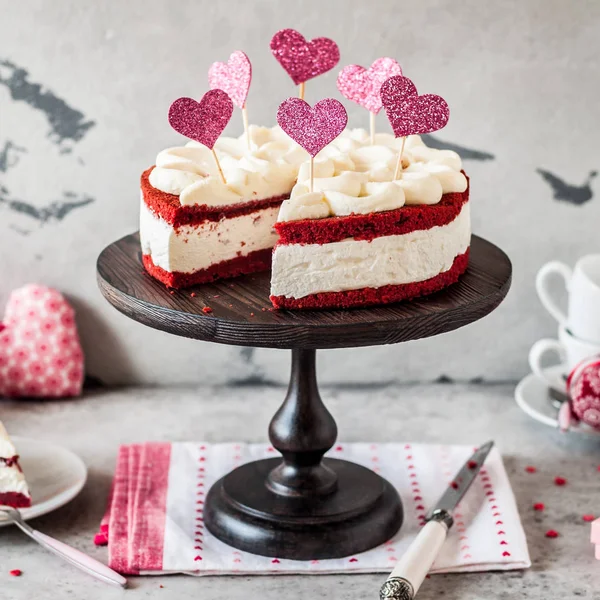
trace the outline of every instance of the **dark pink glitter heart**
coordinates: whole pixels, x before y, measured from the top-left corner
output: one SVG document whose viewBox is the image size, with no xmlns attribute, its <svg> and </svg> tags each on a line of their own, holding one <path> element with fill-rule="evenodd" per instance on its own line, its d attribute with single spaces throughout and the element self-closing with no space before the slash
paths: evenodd
<svg viewBox="0 0 600 600">
<path fill-rule="evenodd" d="M 395 75 L 402 75 L 402 69 L 396 60 L 388 57 L 383 57 L 374 61 L 372 65 L 367 69 L 359 65 L 349 65 L 343 68 L 338 75 L 337 86 L 341 94 L 350 100 L 357 103 L 376 115 L 382 109 L 382 104 L 380 92 L 382 84 L 389 78 Z"/>
<path fill-rule="evenodd" d="M 276 33 L 273 37 L 270 44 L 271 50 L 274 56 L 297 85 L 326 72 L 336 66 L 340 58 L 339 48 L 333 40 L 326 38 L 318 38 L 308 41 L 298 32 L 292 29 L 285 29 Z"/>
<path fill-rule="evenodd" d="M 328 144 L 341 134 L 347 124 L 348 117 L 344 106 L 337 100 L 330 98 L 323 99 L 311 108 L 309 104 L 299 98 L 294 97 L 286 100 L 280 106 L 277 113 L 277 121 L 284 132 L 306 150 L 313 157 Z"/>
<path fill-rule="evenodd" d="M 415 86 L 411 80 L 402 76 L 394 76 L 385 81 L 381 88 L 381 99 L 386 113 L 396 137 L 429 133 L 441 129 L 447 124 L 449 117 L 449 108 L 444 99 L 437 95 L 429 94 L 419 96 Z"/>
<path fill-rule="evenodd" d="M 236 51 L 231 54 L 227 63 L 217 62 L 213 63 L 208 72 L 209 85 L 211 89 L 220 89 L 226 92 L 238 108 L 244 108 L 248 94 L 252 75 L 252 70 L 250 61 L 247 55 L 241 51 Z"/>
<path fill-rule="evenodd" d="M 212 149 L 217 140 L 227 125 L 233 113 L 233 102 L 225 92 L 219 89 L 214 89 L 206 93 L 199 102 L 191 98 L 180 98 L 171 104 L 168 117 L 171 127 L 179 133 Z"/>
</svg>

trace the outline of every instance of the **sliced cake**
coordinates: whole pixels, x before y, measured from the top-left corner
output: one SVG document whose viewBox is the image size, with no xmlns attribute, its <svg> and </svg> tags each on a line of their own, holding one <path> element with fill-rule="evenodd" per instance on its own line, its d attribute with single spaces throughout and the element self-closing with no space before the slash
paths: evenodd
<svg viewBox="0 0 600 600">
<path fill-rule="evenodd" d="M 303 164 L 290 198 L 282 204 L 275 228 L 279 236 L 273 255 L 271 301 L 276 308 L 298 309 L 343 308 L 389 303 L 429 294 L 454 283 L 467 267 L 471 234 L 468 179 L 462 170 L 460 157 L 455 152 L 428 148 L 418 136 L 408 136 L 404 148 L 401 174 L 393 180 L 402 140 L 386 134 L 378 134 L 373 145 L 364 129 L 345 132 L 319 154 L 314 163 L 313 193 L 308 188 L 309 168 Z"/>
<path fill-rule="evenodd" d="M 0 424 L 0 505 L 9 506 L 16 508 L 23 508 L 31 506 L 31 496 L 22 470 L 19 464 L 19 458 L 17 451 L 6 430 L 1 421 Z"/>
<path fill-rule="evenodd" d="M 271 256 L 276 237 L 273 227 L 282 201 L 288 197 L 296 180 L 300 163 L 305 160 L 304 151 L 277 127 L 269 128 L 250 126 L 250 151 L 245 136 L 238 138 L 220 137 L 214 148 L 226 179 L 225 184 L 220 177 L 210 149 L 192 140 L 183 147 L 170 148 L 159 153 L 155 165 L 142 174 L 140 233 L 144 266 L 151 275 L 169 287 L 178 288 L 267 269 L 271 263 Z"/>
</svg>

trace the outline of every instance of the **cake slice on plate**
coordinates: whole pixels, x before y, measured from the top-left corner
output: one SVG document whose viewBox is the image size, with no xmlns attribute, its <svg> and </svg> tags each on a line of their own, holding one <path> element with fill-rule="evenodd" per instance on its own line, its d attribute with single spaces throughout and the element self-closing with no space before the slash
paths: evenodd
<svg viewBox="0 0 600 600">
<path fill-rule="evenodd" d="M 269 128 L 250 126 L 250 150 L 244 137 L 234 138 L 221 137 L 216 143 L 215 150 L 226 178 L 226 184 L 219 177 L 211 150 L 192 140 L 184 146 L 167 149 L 158 154 L 155 166 L 142 173 L 140 233 L 144 266 L 151 275 L 169 287 L 179 288 L 268 269 L 271 263 L 272 248 L 277 238 L 273 228 L 282 201 L 288 198 L 297 177 L 298 167 L 305 159 L 304 152 L 277 127 Z"/>
<path fill-rule="evenodd" d="M 17 451 L 6 430 L 1 421 L 0 424 L 0 505 L 9 506 L 16 508 L 25 508 L 31 506 L 31 497 L 24 474 L 19 465 L 19 458 Z"/>
<path fill-rule="evenodd" d="M 345 131 L 338 139 L 320 153 L 314 164 L 313 193 L 308 188 L 309 164 L 303 164 L 290 198 L 283 202 L 275 228 L 279 236 L 273 255 L 271 301 L 276 308 L 297 309 L 347 308 L 391 303 L 432 293 L 453 284 L 467 268 L 471 234 L 468 179 L 462 170 L 461 159 L 455 152 L 428 148 L 417 135 L 408 137 L 404 148 L 402 173 L 394 179 L 397 158 L 402 142 L 390 135 L 380 133 L 372 146 L 365 131 Z"/>
</svg>

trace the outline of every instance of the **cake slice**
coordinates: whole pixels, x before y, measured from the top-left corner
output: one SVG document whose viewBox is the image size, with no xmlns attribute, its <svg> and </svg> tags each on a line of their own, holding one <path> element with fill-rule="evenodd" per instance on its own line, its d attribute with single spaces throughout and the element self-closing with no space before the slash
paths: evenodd
<svg viewBox="0 0 600 600">
<path fill-rule="evenodd" d="M 10 506 L 16 508 L 23 508 L 31 506 L 31 498 L 25 478 L 19 464 L 19 458 L 16 449 L 1 421 L 0 424 L 0 505 Z"/>
<path fill-rule="evenodd" d="M 251 147 L 248 151 L 246 138 L 220 138 L 215 146 L 227 183 L 223 183 L 217 171 L 211 151 L 193 140 L 182 147 L 170 148 L 159 153 L 155 165 L 143 173 L 141 179 L 141 200 L 140 233 L 144 266 L 151 275 L 169 287 L 178 288 L 269 269 L 271 264 L 272 249 L 278 237 L 273 229 L 282 200 L 287 199 L 296 180 L 299 166 L 305 158 L 303 150 L 277 127 L 269 128 L 250 126 Z"/>
<path fill-rule="evenodd" d="M 454 283 L 467 268 L 471 234 L 468 179 L 462 170 L 461 159 L 455 152 L 428 148 L 417 135 L 406 140 L 401 177 L 393 179 L 401 141 L 390 135 L 379 134 L 372 146 L 365 131 L 347 131 L 319 155 L 315 162 L 313 193 L 308 192 L 308 167 L 303 164 L 290 198 L 283 203 L 275 226 L 279 238 L 274 250 L 271 285 L 271 301 L 276 308 L 300 309 L 347 308 L 396 302 L 435 292 Z"/>
</svg>

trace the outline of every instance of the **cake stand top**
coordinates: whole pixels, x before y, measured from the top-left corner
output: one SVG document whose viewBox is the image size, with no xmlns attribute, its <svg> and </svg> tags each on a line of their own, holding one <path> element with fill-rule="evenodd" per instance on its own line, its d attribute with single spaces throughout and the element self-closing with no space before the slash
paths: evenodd
<svg viewBox="0 0 600 600">
<path fill-rule="evenodd" d="M 148 275 L 142 267 L 139 234 L 131 234 L 106 247 L 98 258 L 97 271 L 100 290 L 112 305 L 127 316 L 148 326 L 181 336 L 225 344 L 256 347 L 316 349 L 365 346 L 397 343 L 436 335 L 456 329 L 483 317 L 495 309 L 506 295 L 510 286 L 512 269 L 510 261 L 502 250 L 480 237 L 472 236 L 469 268 L 457 283 L 442 291 L 420 299 L 381 307 L 322 311 L 285 311 L 272 309 L 269 299 L 270 272 L 260 273 L 169 292 L 165 286 Z M 213 312 L 202 312 L 208 306 Z"/>
</svg>

